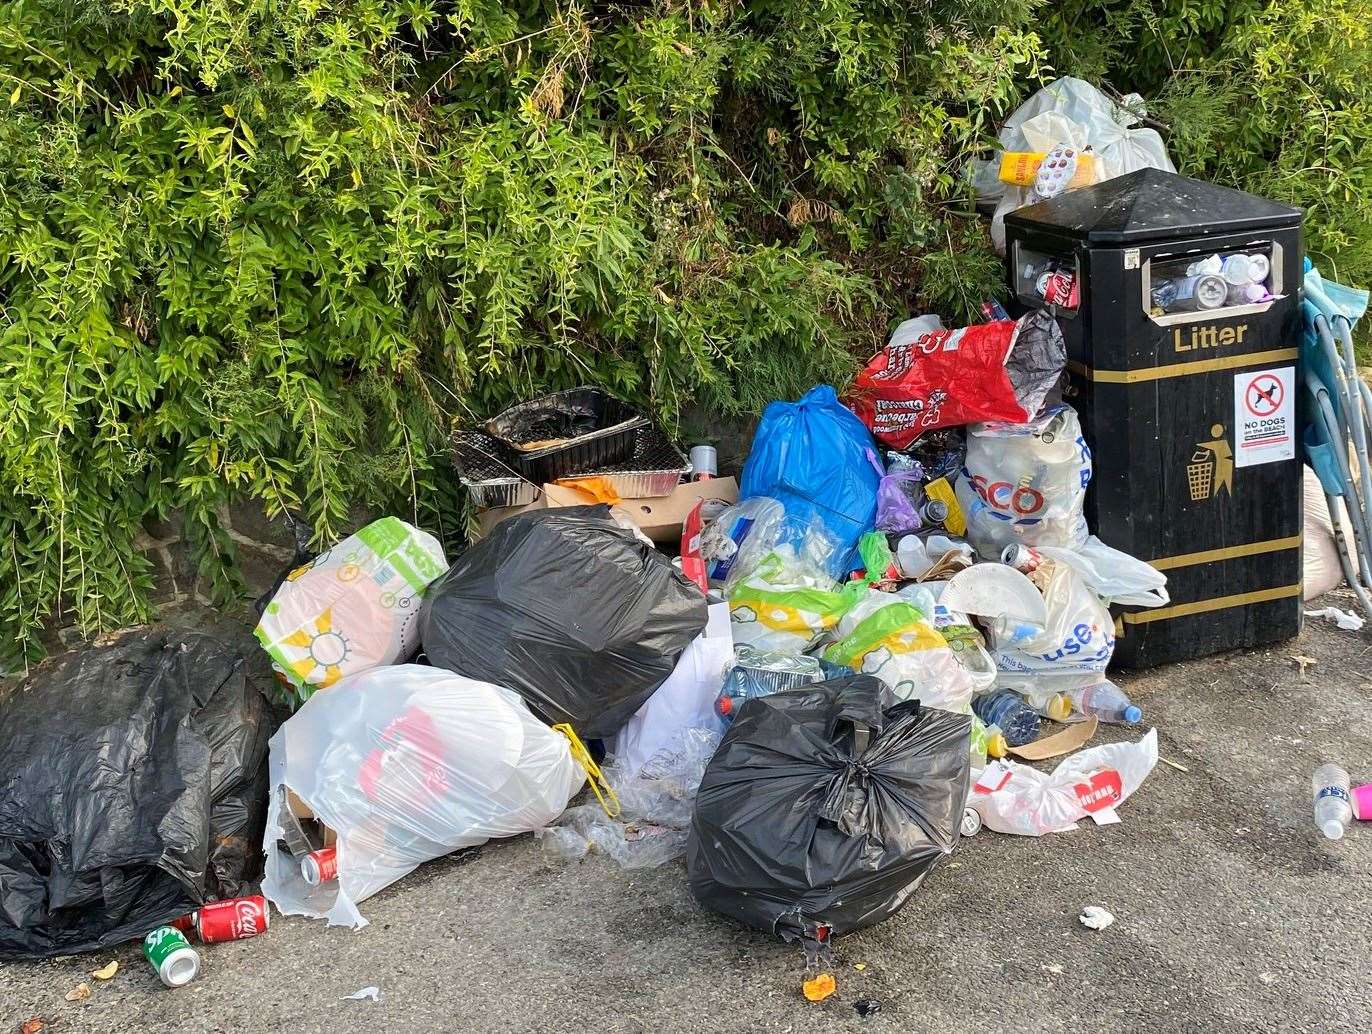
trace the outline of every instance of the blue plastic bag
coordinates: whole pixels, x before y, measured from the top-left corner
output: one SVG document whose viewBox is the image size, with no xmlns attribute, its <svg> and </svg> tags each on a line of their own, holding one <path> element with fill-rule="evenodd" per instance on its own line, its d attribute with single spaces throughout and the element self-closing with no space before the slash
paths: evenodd
<svg viewBox="0 0 1372 1034">
<path fill-rule="evenodd" d="M 874 526 L 880 475 L 874 463 L 875 445 L 869 431 L 856 416 L 839 402 L 833 387 L 822 385 L 813 388 L 796 403 L 774 402 L 766 406 L 743 471 L 740 497 L 768 496 L 781 502 L 785 510 L 782 540 L 800 548 L 811 524 L 817 517 L 837 546 L 828 561 L 828 575 L 841 580 L 857 565 L 856 545 L 860 536 Z"/>
</svg>

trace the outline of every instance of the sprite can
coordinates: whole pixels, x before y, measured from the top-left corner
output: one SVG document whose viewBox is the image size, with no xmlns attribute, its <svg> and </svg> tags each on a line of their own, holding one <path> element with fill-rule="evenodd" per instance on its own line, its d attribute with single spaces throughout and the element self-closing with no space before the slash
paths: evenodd
<svg viewBox="0 0 1372 1034">
<path fill-rule="evenodd" d="M 198 953 L 192 948 L 184 935 L 177 929 L 169 925 L 160 927 L 147 934 L 142 942 L 144 955 L 157 971 L 162 982 L 169 987 L 179 987 L 189 982 L 198 975 L 200 964 Z"/>
</svg>

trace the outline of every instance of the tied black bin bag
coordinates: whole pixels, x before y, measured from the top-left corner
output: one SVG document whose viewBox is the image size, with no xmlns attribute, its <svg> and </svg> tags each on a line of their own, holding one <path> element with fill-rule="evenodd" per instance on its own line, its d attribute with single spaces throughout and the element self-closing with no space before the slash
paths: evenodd
<svg viewBox="0 0 1372 1034">
<path fill-rule="evenodd" d="M 154 629 L 138 631 L 44 664 L 26 681 L 0 694 L 0 959 L 34 958 L 92 950 L 134 939 L 212 899 L 239 895 L 258 874 L 266 798 L 266 754 L 272 726 L 267 702 L 245 676 L 243 657 L 209 635 Z"/>
<path fill-rule="evenodd" d="M 419 620 L 422 647 L 431 664 L 515 691 L 548 724 L 569 723 L 583 739 L 606 738 L 616 733 L 671 673 L 682 651 L 705 628 L 706 608 L 703 593 L 676 570 L 670 560 L 615 522 L 606 505 L 528 511 L 503 520 L 427 589 Z"/>
<path fill-rule="evenodd" d="M 840 935 L 889 918 L 904 905 L 933 867 L 957 845 L 968 785 L 970 717 L 905 702 L 892 706 L 889 691 L 877 678 L 859 674 L 747 701 L 707 767 L 696 800 L 686 857 L 691 891 L 702 905 L 789 940 L 816 939 L 820 926 Z"/>
</svg>

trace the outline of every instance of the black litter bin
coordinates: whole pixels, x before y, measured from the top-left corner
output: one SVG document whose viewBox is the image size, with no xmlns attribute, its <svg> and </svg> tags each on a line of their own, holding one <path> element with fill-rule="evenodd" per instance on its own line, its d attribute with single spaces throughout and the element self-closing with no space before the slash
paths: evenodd
<svg viewBox="0 0 1372 1034">
<path fill-rule="evenodd" d="M 1055 305 L 1069 349 L 1069 401 L 1078 411 L 1096 465 L 1085 508 L 1092 530 L 1106 543 L 1148 561 L 1168 575 L 1171 604 L 1157 610 L 1117 608 L 1115 661 L 1126 667 L 1145 667 L 1296 636 L 1301 626 L 1301 454 L 1294 407 L 1302 268 L 1301 211 L 1241 192 L 1150 168 L 1060 196 L 1007 215 L 1007 266 L 1012 289 L 1025 306 Z"/>
</svg>

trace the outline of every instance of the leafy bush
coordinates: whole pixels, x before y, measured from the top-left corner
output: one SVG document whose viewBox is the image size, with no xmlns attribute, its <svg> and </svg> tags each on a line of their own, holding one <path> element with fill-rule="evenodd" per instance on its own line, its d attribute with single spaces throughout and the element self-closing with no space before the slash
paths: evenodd
<svg viewBox="0 0 1372 1034">
<path fill-rule="evenodd" d="M 37 628 L 60 607 L 90 631 L 145 617 L 151 568 L 134 543 L 145 520 L 180 509 L 214 591 L 228 605 L 242 590 L 217 511 L 237 498 L 306 514 L 321 540 L 339 536 L 357 505 L 408 514 L 452 540 L 461 510 L 443 448 L 450 425 L 537 390 L 595 381 L 646 406 L 672 426 L 689 406 L 724 415 L 746 414 L 823 378 L 843 381 L 897 317 L 930 308 L 966 321 L 1001 278 L 961 177 L 967 156 L 986 148 L 999 120 L 1058 67 L 1084 70 L 1157 96 L 1178 156 L 1191 170 L 1315 206 L 1313 250 L 1348 277 L 1372 274 L 1369 209 L 1367 32 L 1343 0 L 1306 12 L 1279 4 L 956 2 L 655 0 L 637 5 L 520 0 L 4 0 L 0 31 L 0 664 L 38 654 Z"/>
</svg>

